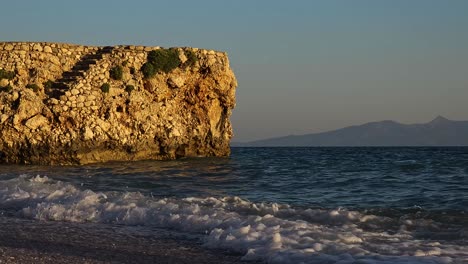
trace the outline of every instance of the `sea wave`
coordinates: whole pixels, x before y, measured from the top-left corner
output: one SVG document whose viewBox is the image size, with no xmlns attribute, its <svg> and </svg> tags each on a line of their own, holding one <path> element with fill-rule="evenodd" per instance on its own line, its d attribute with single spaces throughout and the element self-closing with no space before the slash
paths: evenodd
<svg viewBox="0 0 468 264">
<path fill-rule="evenodd" d="M 47 177 L 22 175 L 16 178 L 0 181 L 0 211 L 14 212 L 17 216 L 41 220 L 84 222 L 113 223 L 127 225 L 144 225 L 167 228 L 203 235 L 205 246 L 210 248 L 225 249 L 244 254 L 243 260 L 258 260 L 270 263 L 468 263 L 467 225 L 448 225 L 433 219 L 410 217 L 394 217 L 344 209 L 296 208 L 286 204 L 268 203 L 254 203 L 238 197 L 212 197 L 156 198 L 137 192 L 97 192 L 64 182 L 53 180 Z"/>
</svg>

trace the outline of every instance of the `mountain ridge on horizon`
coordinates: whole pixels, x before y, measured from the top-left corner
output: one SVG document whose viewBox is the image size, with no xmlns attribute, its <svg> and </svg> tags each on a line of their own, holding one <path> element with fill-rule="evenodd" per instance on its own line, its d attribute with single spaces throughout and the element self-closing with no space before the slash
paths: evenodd
<svg viewBox="0 0 468 264">
<path fill-rule="evenodd" d="M 458 121 L 450 120 L 440 115 L 426 123 L 405 124 L 390 120 L 375 121 L 362 124 L 349 126 L 334 130 L 323 132 L 298 135 L 292 135 L 276 137 L 246 142 L 232 142 L 232 147 L 258 147 L 317 146 L 402 146 L 468 146 L 468 121 Z"/>
</svg>

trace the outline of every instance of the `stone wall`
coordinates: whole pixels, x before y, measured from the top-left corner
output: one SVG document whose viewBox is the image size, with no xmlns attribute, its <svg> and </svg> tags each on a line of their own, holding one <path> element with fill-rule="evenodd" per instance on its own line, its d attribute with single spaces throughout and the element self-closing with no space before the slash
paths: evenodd
<svg viewBox="0 0 468 264">
<path fill-rule="evenodd" d="M 196 55 L 197 62 L 189 67 L 182 65 L 168 73 L 159 73 L 153 78 L 145 79 L 140 69 L 146 61 L 149 52 L 161 47 L 125 46 L 97 47 L 52 43 L 0 43 L 0 69 L 15 72 L 13 79 L 0 79 L 0 162 L 8 163 L 61 164 L 79 164 L 117 160 L 163 159 L 192 156 L 229 156 L 229 144 L 232 134 L 229 118 L 235 103 L 235 88 L 237 84 L 225 53 L 193 48 L 177 48 L 181 63 L 187 60 L 185 53 L 189 51 Z M 113 80 L 108 72 L 117 65 L 123 68 L 122 80 Z M 110 86 L 109 92 L 103 92 L 100 87 L 107 82 Z M 131 92 L 126 86 L 134 86 Z M 27 88 L 34 84 L 34 89 Z"/>
</svg>

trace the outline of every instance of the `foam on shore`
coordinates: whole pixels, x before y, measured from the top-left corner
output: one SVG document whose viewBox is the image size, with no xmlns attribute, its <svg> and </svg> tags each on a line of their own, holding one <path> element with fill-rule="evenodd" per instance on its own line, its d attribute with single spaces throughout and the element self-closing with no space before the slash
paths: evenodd
<svg viewBox="0 0 468 264">
<path fill-rule="evenodd" d="M 268 263 L 468 263 L 467 226 L 449 227 L 430 219 L 398 219 L 342 209 L 328 209 L 294 208 L 288 205 L 272 203 L 253 203 L 237 197 L 200 197 L 155 199 L 136 192 L 96 192 L 89 190 L 84 190 L 70 184 L 39 176 L 33 177 L 24 175 L 16 178 L 0 182 L 0 211 L 15 211 L 19 216 L 41 220 L 81 222 L 116 223 L 126 225 L 142 225 L 168 228 L 191 233 L 203 234 L 206 246 L 211 248 L 226 249 L 244 254 L 243 260 L 262 260 Z"/>
</svg>

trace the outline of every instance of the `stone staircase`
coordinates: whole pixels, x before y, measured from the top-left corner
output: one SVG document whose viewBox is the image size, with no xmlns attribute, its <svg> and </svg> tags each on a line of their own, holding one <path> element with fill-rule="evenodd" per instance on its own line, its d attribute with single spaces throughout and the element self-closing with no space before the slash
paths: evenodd
<svg viewBox="0 0 468 264">
<path fill-rule="evenodd" d="M 61 77 L 54 82 L 51 89 L 50 94 L 51 97 L 57 98 L 65 93 L 69 89 L 71 85 L 77 81 L 82 77 L 84 77 L 86 72 L 90 69 L 91 65 L 95 64 L 102 59 L 105 54 L 111 54 L 114 48 L 115 47 L 109 46 L 105 46 L 98 50 L 97 52 L 84 55 L 69 71 L 63 72 Z"/>
</svg>

